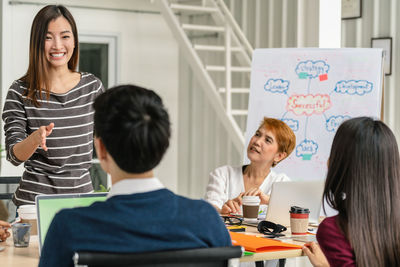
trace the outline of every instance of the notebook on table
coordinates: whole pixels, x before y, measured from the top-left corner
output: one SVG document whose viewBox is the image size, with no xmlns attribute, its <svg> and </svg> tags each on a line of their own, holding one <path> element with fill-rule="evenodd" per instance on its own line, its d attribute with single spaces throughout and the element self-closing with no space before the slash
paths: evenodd
<svg viewBox="0 0 400 267">
<path fill-rule="evenodd" d="M 56 213 L 62 209 L 67 208 L 82 207 L 89 206 L 93 203 L 97 201 L 105 201 L 108 193 L 92 193 L 90 194 L 68 194 L 46 195 L 38 195 L 35 200 L 36 204 L 37 216 L 37 221 L 39 240 L 39 253 L 40 253 L 50 224 Z"/>
<path fill-rule="evenodd" d="M 294 244 L 287 243 L 280 241 L 267 238 L 259 237 L 253 235 L 249 235 L 241 233 L 230 232 L 232 243 L 235 246 L 239 245 L 245 248 L 246 251 L 254 252 L 258 253 L 259 252 L 270 252 L 288 250 L 299 249 L 303 248 L 301 246 Z"/>
</svg>

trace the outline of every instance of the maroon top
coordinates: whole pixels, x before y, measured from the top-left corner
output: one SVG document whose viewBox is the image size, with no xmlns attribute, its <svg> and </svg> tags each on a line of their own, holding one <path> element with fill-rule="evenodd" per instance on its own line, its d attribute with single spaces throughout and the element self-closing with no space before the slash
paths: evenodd
<svg viewBox="0 0 400 267">
<path fill-rule="evenodd" d="M 318 242 L 328 261 L 331 267 L 341 266 L 342 267 L 356 266 L 354 252 L 351 247 L 349 242 L 343 233 L 339 228 L 336 222 L 336 216 L 326 218 L 322 221 L 318 228 L 317 237 Z"/>
</svg>

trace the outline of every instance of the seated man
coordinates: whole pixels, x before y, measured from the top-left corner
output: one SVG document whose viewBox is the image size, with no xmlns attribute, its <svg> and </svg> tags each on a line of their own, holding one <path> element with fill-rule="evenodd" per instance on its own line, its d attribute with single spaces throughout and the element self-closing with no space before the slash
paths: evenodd
<svg viewBox="0 0 400 267">
<path fill-rule="evenodd" d="M 94 104 L 95 113 L 94 120 L 96 152 L 102 167 L 111 177 L 113 186 L 109 193 L 107 201 L 95 203 L 88 207 L 61 210 L 54 218 L 49 228 L 42 251 L 39 266 L 72 266 L 72 256 L 75 251 L 95 251 L 127 253 L 132 252 L 157 251 L 210 247 L 231 246 L 231 239 L 223 223 L 215 209 L 203 200 L 193 200 L 179 196 L 166 189 L 154 175 L 153 170 L 160 162 L 169 145 L 170 131 L 169 117 L 160 97 L 153 91 L 130 85 L 124 85 L 110 89 L 98 97 Z"/>
</svg>

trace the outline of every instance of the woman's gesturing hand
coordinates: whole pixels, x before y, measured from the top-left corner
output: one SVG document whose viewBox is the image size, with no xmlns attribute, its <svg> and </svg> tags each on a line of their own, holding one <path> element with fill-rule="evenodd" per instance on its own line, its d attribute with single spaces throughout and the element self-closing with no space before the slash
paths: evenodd
<svg viewBox="0 0 400 267">
<path fill-rule="evenodd" d="M 220 213 L 223 214 L 227 214 L 234 213 L 236 214 L 240 212 L 240 207 L 242 204 L 242 197 L 244 193 L 240 193 L 239 196 L 233 199 L 227 201 L 222 207 Z"/>
<path fill-rule="evenodd" d="M 37 135 L 35 136 L 35 140 L 43 149 L 43 150 L 47 151 L 48 149 L 46 145 L 46 137 L 50 135 L 51 134 L 54 127 L 54 123 L 50 123 L 50 124 L 46 126 L 42 126 L 37 130 L 33 133 L 33 134 Z"/>
<path fill-rule="evenodd" d="M 37 130 L 32 133 L 26 138 L 22 141 L 13 146 L 13 150 L 14 154 L 18 160 L 23 161 L 25 161 L 29 159 L 35 152 L 40 145 L 42 147 L 44 151 L 47 151 L 48 149 L 46 145 L 46 139 L 52 132 L 54 127 L 54 123 L 50 123 L 50 124 L 46 126 L 42 126 Z"/>
</svg>

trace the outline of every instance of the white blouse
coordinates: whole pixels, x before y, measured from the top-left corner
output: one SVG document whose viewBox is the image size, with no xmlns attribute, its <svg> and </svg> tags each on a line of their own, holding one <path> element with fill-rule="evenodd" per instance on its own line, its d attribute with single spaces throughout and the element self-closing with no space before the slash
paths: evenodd
<svg viewBox="0 0 400 267">
<path fill-rule="evenodd" d="M 234 167 L 226 165 L 218 168 L 211 172 L 209 176 L 209 182 L 206 191 L 205 200 L 211 204 L 221 209 L 224 203 L 230 199 L 236 198 L 239 194 L 245 191 L 243 175 L 242 170 L 242 166 Z M 265 194 L 270 195 L 271 193 L 272 184 L 275 182 L 290 181 L 290 178 L 286 175 L 282 173 L 278 174 L 271 170 L 268 175 L 260 186 L 260 190 Z"/>
</svg>

